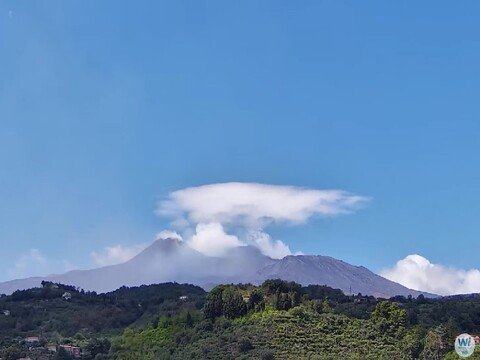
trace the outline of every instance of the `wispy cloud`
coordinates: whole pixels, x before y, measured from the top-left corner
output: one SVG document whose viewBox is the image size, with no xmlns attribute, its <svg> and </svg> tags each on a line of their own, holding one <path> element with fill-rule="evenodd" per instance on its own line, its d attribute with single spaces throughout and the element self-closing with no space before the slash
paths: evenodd
<svg viewBox="0 0 480 360">
<path fill-rule="evenodd" d="M 435 293 L 441 295 L 445 295 L 480 292 L 480 270 L 476 269 L 465 270 L 447 266 L 440 264 L 434 264 L 424 257 L 413 253 L 398 261 L 393 267 L 382 270 L 379 274 L 386 278 L 399 283 L 412 289 Z"/>
<path fill-rule="evenodd" d="M 14 279 L 17 278 L 22 278 L 38 274 L 47 270 L 47 261 L 43 254 L 37 249 L 32 248 L 26 253 L 21 255 L 15 262 L 12 268 L 7 271 L 10 278 Z"/>
<path fill-rule="evenodd" d="M 182 236 L 178 233 L 175 231 L 168 230 L 164 230 L 157 234 L 156 239 L 164 240 L 166 239 L 170 239 L 183 240 Z"/>
<path fill-rule="evenodd" d="M 95 265 L 100 266 L 104 266 L 113 265 L 125 262 L 129 260 L 146 248 L 146 244 L 138 244 L 140 245 L 126 246 L 119 245 L 106 247 L 99 251 L 94 251 L 90 254 L 93 261 Z"/>
<path fill-rule="evenodd" d="M 43 254 L 39 249 L 32 248 L 17 257 L 12 267 L 6 271 L 7 279 L 18 279 L 33 276 L 44 276 L 55 273 L 62 273 L 66 271 L 75 270 L 79 268 L 66 259 L 61 260 L 57 259 L 52 259 Z"/>
<path fill-rule="evenodd" d="M 63 260 L 62 263 L 64 270 L 65 271 L 70 272 L 68 271 L 78 270 L 78 267 L 67 260 Z"/>
<path fill-rule="evenodd" d="M 166 199 L 160 202 L 156 212 L 159 216 L 171 218 L 173 227 L 192 235 L 187 240 L 192 247 L 208 255 L 218 255 L 233 247 L 249 244 L 255 245 L 266 255 L 277 258 L 291 254 L 289 247 L 280 240 L 274 240 L 263 230 L 270 225 L 277 224 L 298 225 L 306 222 L 315 216 L 331 217 L 350 213 L 358 209 L 368 201 L 367 197 L 357 195 L 341 190 L 321 190 L 298 187 L 253 183 L 231 182 L 192 187 L 172 192 Z"/>
</svg>

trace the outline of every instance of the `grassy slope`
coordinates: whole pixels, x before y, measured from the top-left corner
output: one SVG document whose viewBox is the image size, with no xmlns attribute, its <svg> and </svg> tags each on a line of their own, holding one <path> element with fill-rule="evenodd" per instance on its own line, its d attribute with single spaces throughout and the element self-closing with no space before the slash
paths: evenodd
<svg viewBox="0 0 480 360">
<path fill-rule="evenodd" d="M 291 311 L 265 311 L 232 321 L 219 318 L 210 330 L 203 322 L 192 329 L 172 331 L 172 327 L 151 329 L 141 333 L 129 333 L 123 340 L 124 351 L 117 352 L 117 360 L 144 359 L 261 359 L 271 353 L 277 359 L 381 359 L 389 360 L 408 359 L 400 347 L 402 343 L 394 336 L 383 333 L 370 321 L 349 318 L 343 315 L 325 314 L 297 314 Z M 241 343 L 251 343 L 252 349 L 243 349 Z"/>
</svg>

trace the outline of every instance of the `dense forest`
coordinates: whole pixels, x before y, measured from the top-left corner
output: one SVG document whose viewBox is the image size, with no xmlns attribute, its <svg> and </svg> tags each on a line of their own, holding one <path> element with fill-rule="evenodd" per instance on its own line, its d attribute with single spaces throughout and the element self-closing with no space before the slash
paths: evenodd
<svg viewBox="0 0 480 360">
<path fill-rule="evenodd" d="M 347 296 L 342 291 L 324 286 L 301 286 L 295 283 L 278 280 L 267 280 L 260 286 L 245 284 L 218 285 L 208 293 L 196 286 L 172 283 L 119 289 L 111 293 L 99 294 L 88 292 L 66 285 L 44 282 L 41 288 L 20 291 L 0 298 L 0 358 L 7 360 L 29 357 L 33 359 L 71 359 L 76 356 L 85 359 L 115 359 L 119 360 L 156 359 L 408 359 L 459 359 L 453 350 L 454 338 L 461 333 L 480 334 L 480 297 L 472 295 L 434 299 L 397 297 L 389 299 L 378 299 L 360 294 Z M 470 359 L 480 359 L 480 354 L 475 353 Z"/>
</svg>

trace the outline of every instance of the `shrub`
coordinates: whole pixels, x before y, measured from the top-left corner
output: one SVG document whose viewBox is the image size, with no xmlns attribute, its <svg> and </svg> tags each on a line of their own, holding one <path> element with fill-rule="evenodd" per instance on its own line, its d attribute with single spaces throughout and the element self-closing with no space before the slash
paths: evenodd
<svg viewBox="0 0 480 360">
<path fill-rule="evenodd" d="M 275 358 L 274 353 L 270 350 L 264 350 L 261 354 L 260 356 L 261 360 L 275 360 Z"/>
<path fill-rule="evenodd" d="M 242 338 L 238 343 L 238 349 L 241 353 L 245 353 L 253 349 L 253 346 L 251 342 L 248 338 Z"/>
</svg>

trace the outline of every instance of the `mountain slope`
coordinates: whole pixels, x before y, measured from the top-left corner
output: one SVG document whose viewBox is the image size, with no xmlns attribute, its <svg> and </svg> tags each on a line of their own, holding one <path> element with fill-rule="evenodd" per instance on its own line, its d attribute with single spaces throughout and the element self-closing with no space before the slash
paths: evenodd
<svg viewBox="0 0 480 360">
<path fill-rule="evenodd" d="M 277 278 L 297 282 L 303 285 L 315 284 L 326 285 L 340 289 L 347 293 L 351 292 L 380 297 L 390 297 L 395 295 L 418 296 L 422 292 L 415 291 L 377 275 L 364 267 L 351 265 L 340 260 L 324 256 L 310 256 L 306 255 L 288 256 L 279 260 L 273 259 L 263 255 L 256 247 L 246 246 L 233 249 L 223 257 L 209 257 L 191 248 L 183 242 L 173 239 L 158 240 L 132 259 L 124 263 L 90 270 L 78 270 L 59 275 L 52 275 L 11 281 L 0 283 L 0 293 L 9 294 L 18 289 L 25 289 L 40 286 L 41 281 L 44 280 L 72 285 L 88 290 L 100 292 L 112 291 L 122 286 L 135 286 L 173 281 L 181 283 L 190 283 L 209 289 L 218 284 L 225 283 L 248 283 L 258 284 L 267 279 Z"/>
<path fill-rule="evenodd" d="M 298 255 L 296 256 L 288 256 L 278 261 L 259 270 L 258 275 L 260 279 L 279 278 L 299 283 L 306 286 L 312 284 L 326 285 L 341 289 L 345 294 L 354 293 L 361 293 L 365 295 L 372 295 L 386 298 L 396 295 L 401 295 L 406 296 L 411 295 L 415 297 L 422 293 L 407 288 L 399 284 L 386 279 L 372 272 L 365 267 L 352 265 L 340 260 L 324 256 L 318 256 Z"/>
</svg>

